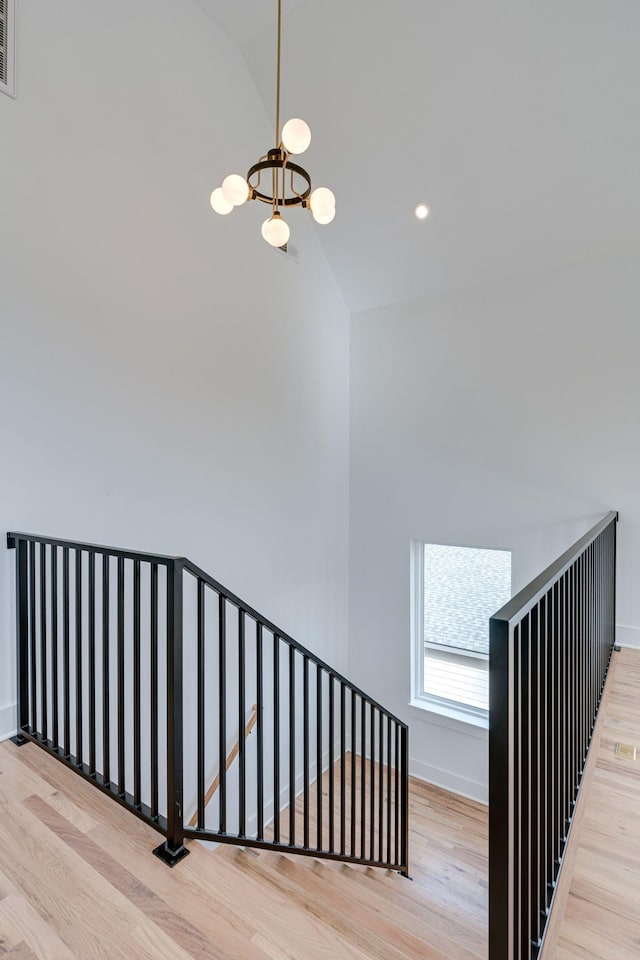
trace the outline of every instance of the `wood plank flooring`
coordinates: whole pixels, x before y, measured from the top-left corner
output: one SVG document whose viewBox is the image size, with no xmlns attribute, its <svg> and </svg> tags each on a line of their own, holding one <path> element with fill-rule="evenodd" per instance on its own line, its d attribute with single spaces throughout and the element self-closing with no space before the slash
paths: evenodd
<svg viewBox="0 0 640 960">
<path fill-rule="evenodd" d="M 19 748 L 8 742 L 0 745 L 0 959 L 5 960 L 110 960 L 115 956 L 135 960 L 227 960 L 482 960 L 486 959 L 487 895 L 487 809 L 415 780 L 410 784 L 411 882 L 392 872 L 222 845 L 214 852 L 193 842 L 190 856 L 172 871 L 150 855 L 160 836 L 32 744 Z"/>
<path fill-rule="evenodd" d="M 598 736 L 592 747 L 597 753 L 587 792 L 573 862 L 573 870 L 564 915 L 558 919 L 559 934 L 551 955 L 558 960 L 638 960 L 640 956 L 640 651 L 625 649 L 614 655 Z M 614 752 L 617 741 L 638 747 L 636 761 L 619 759 Z"/>
<path fill-rule="evenodd" d="M 160 840 L 156 833 L 32 744 L 19 749 L 9 742 L 0 744 L 0 960 L 186 960 L 487 960 L 487 813 L 484 807 L 413 780 L 410 789 L 411 882 L 390 872 L 222 845 L 214 852 L 194 842 L 191 856 L 171 872 L 150 853 Z M 640 949 L 640 762 L 615 758 L 614 745 L 619 741 L 640 747 L 640 651 L 627 650 L 615 655 L 597 738 L 595 760 L 577 836 L 568 895 L 551 955 L 556 960 L 639 960 Z"/>
</svg>

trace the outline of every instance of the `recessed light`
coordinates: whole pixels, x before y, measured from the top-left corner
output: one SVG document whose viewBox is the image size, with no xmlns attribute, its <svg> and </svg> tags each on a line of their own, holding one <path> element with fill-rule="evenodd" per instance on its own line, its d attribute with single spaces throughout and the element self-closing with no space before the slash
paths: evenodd
<svg viewBox="0 0 640 960">
<path fill-rule="evenodd" d="M 425 202 L 419 202 L 414 208 L 414 213 L 415 217 L 419 220 L 425 220 L 429 217 L 430 213 L 430 208 Z"/>
</svg>

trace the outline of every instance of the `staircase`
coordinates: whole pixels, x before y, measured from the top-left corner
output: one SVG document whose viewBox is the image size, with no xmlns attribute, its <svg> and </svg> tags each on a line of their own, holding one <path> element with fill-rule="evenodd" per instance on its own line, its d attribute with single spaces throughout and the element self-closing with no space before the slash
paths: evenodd
<svg viewBox="0 0 640 960">
<path fill-rule="evenodd" d="M 355 685 L 187 559 L 12 532 L 6 542 L 16 553 L 16 603 L 18 704 L 18 747 L 31 741 L 163 835 L 165 841 L 153 852 L 171 867 L 188 855 L 187 840 L 202 840 L 396 870 L 408 877 L 408 727 Z"/>
<path fill-rule="evenodd" d="M 487 816 L 484 808 L 408 778 L 408 727 L 376 701 L 186 559 L 13 533 L 7 539 L 16 556 L 18 732 L 13 745 L 0 745 L 0 950 L 7 959 L 102 957 L 106 938 L 113 953 L 129 958 L 187 960 L 191 957 L 304 960 L 470 960 L 487 957 L 487 892 L 490 960 L 539 960 L 551 957 L 564 905 L 596 727 L 615 646 L 617 512 L 609 513 L 491 619 L 489 767 L 490 800 L 487 885 Z M 165 839 L 153 852 L 170 867 L 190 856 L 174 880 L 151 858 L 140 857 L 154 831 Z M 408 876 L 410 836 L 413 849 L 413 884 L 395 875 Z M 623 945 L 638 946 L 628 925 Z M 108 925 L 100 903 L 111 896 Z M 42 904 L 39 916 L 29 912 L 31 901 Z M 221 844 L 210 852 L 195 840 Z M 42 947 L 53 925 L 52 947 Z"/>
</svg>

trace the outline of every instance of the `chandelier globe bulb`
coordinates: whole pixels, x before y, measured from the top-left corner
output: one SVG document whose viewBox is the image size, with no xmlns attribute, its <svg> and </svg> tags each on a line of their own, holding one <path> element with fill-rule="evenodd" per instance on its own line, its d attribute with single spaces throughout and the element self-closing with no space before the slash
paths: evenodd
<svg viewBox="0 0 640 960">
<path fill-rule="evenodd" d="M 237 174 L 228 175 L 223 181 L 222 186 L 222 192 L 226 201 L 234 206 L 239 206 L 243 204 L 248 200 L 249 194 L 249 187 L 245 178 Z"/>
<path fill-rule="evenodd" d="M 311 131 L 308 125 L 305 121 L 298 118 L 294 118 L 286 122 L 282 131 L 282 143 L 285 149 L 289 154 L 296 155 L 304 153 L 309 147 L 311 140 Z"/>
<path fill-rule="evenodd" d="M 322 217 L 328 216 L 335 208 L 336 203 L 335 196 L 331 190 L 325 187 L 319 187 L 312 192 L 309 200 L 309 204 L 313 214 Z"/>
<path fill-rule="evenodd" d="M 290 236 L 290 229 L 288 225 L 282 218 L 277 210 L 273 216 L 264 221 L 261 231 L 263 237 L 268 244 L 277 248 L 282 247 L 287 244 Z"/>
<path fill-rule="evenodd" d="M 332 210 L 325 214 L 319 214 L 312 210 L 312 214 L 315 222 L 321 225 L 325 225 L 331 223 L 335 217 L 336 211 L 334 206 Z"/>
<path fill-rule="evenodd" d="M 210 204 L 213 210 L 220 215 L 227 215 L 234 209 L 233 204 L 227 201 L 224 195 L 221 187 L 218 187 L 213 190 L 210 196 Z"/>
</svg>

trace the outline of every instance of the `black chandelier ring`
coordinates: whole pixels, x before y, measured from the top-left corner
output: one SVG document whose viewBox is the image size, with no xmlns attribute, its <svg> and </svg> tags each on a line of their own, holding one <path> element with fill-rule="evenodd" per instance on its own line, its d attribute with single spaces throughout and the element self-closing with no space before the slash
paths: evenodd
<svg viewBox="0 0 640 960">
<path fill-rule="evenodd" d="M 269 204 L 277 203 L 284 206 L 305 205 L 311 193 L 311 178 L 308 172 L 301 166 L 287 159 L 287 155 L 282 150 L 274 150 L 269 152 L 268 158 L 257 163 L 250 168 L 247 175 L 247 181 L 253 198 Z M 266 170 L 283 170 L 283 182 L 287 171 L 302 178 L 306 184 L 305 190 L 299 193 L 294 190 L 295 196 L 289 197 L 275 197 L 261 192 L 258 188 L 260 181 L 260 174 Z M 251 180 L 258 173 L 258 183 L 253 185 Z"/>
</svg>

